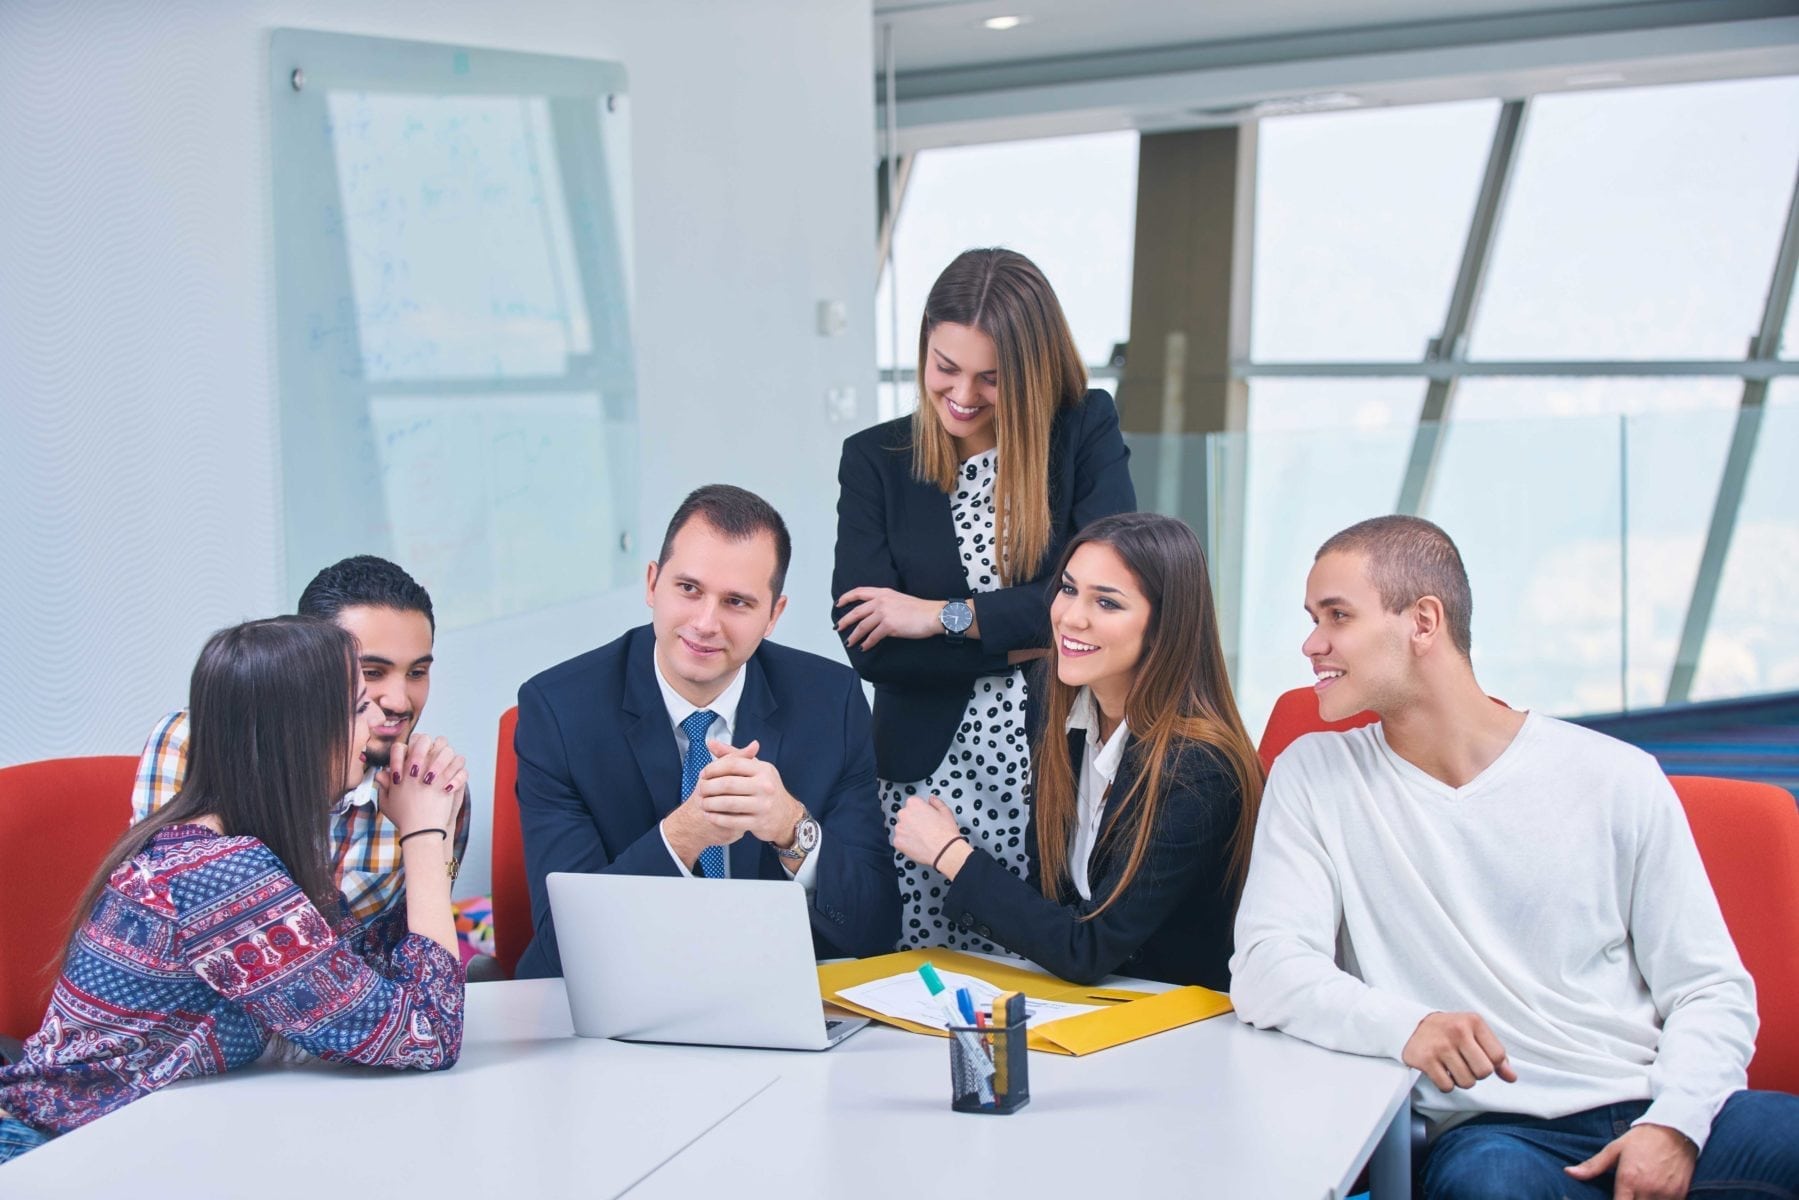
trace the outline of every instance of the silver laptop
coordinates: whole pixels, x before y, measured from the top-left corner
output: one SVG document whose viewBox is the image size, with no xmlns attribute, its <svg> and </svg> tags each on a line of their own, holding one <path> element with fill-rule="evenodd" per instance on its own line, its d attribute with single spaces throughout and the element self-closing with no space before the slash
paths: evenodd
<svg viewBox="0 0 1799 1200">
<path fill-rule="evenodd" d="M 723 880 L 557 872 L 548 875 L 547 883 L 574 1029 L 579 1036 L 622 1040 L 805 1050 L 827 1050 L 868 1023 L 867 1019 L 825 1006 L 820 995 L 805 893 L 794 882 L 759 880 Z"/>
</svg>

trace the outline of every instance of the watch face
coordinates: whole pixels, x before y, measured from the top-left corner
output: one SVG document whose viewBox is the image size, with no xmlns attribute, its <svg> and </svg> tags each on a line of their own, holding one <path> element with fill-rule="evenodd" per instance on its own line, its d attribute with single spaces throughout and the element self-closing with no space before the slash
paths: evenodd
<svg viewBox="0 0 1799 1200">
<path fill-rule="evenodd" d="M 820 838 L 820 828 L 815 819 L 807 818 L 799 822 L 795 831 L 795 845 L 804 852 L 809 853 L 816 847 Z"/>
<path fill-rule="evenodd" d="M 941 611 L 940 620 L 944 627 L 952 633 L 963 633 L 972 625 L 973 617 L 972 609 L 966 602 L 953 601 L 946 604 Z"/>
</svg>

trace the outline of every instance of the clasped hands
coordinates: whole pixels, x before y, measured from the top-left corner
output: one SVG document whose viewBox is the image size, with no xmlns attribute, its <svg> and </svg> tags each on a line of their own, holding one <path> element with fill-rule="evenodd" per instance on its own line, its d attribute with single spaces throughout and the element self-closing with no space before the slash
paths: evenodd
<svg viewBox="0 0 1799 1200">
<path fill-rule="evenodd" d="M 423 829 L 445 829 L 444 846 L 450 846 L 462 805 L 466 797 L 466 768 L 464 758 L 453 750 L 445 738 L 416 734 L 407 742 L 394 743 L 388 764 L 376 771 L 379 810 L 402 836 Z"/>
<path fill-rule="evenodd" d="M 677 856 L 691 867 L 705 847 L 731 845 L 746 833 L 780 848 L 792 847 L 795 828 L 805 809 L 786 789 L 775 764 L 758 759 L 759 740 L 738 748 L 719 741 L 707 741 L 715 760 L 703 769 L 689 797 L 663 820 L 663 833 Z"/>
<path fill-rule="evenodd" d="M 1645 1122 L 1631 1128 L 1584 1162 L 1564 1168 L 1571 1177 L 1589 1181 L 1614 1171 L 1613 1200 L 1681 1200 L 1686 1197 L 1697 1155 L 1695 1144 L 1674 1128 Z M 1402 1062 L 1426 1074 L 1442 1093 L 1470 1087 L 1494 1075 L 1506 1083 L 1518 1080 L 1504 1047 L 1481 1016 L 1470 1012 L 1433 1012 L 1421 1021 L 1402 1050 Z"/>
</svg>

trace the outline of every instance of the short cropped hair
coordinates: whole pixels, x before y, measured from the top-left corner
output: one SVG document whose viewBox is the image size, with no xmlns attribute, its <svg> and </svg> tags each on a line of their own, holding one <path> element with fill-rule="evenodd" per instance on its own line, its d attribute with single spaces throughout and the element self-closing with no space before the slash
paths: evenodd
<svg viewBox="0 0 1799 1200">
<path fill-rule="evenodd" d="M 1358 553 L 1365 556 L 1368 574 L 1388 612 L 1400 613 L 1426 595 L 1438 598 L 1453 643 L 1465 658 L 1470 656 L 1472 604 L 1471 590 L 1461 555 L 1451 538 L 1438 526 L 1417 516 L 1390 515 L 1364 520 L 1332 536 L 1319 548 L 1314 561 L 1334 552 Z"/>
<path fill-rule="evenodd" d="M 302 593 L 297 606 L 298 615 L 335 621 L 342 609 L 361 606 L 421 612 L 435 633 L 435 619 L 430 595 L 406 571 L 388 560 L 370 555 L 357 555 L 339 561 L 321 570 L 308 584 Z"/>
<path fill-rule="evenodd" d="M 773 595 L 781 596 L 791 557 L 791 539 L 785 523 L 774 507 L 754 493 L 729 484 L 712 484 L 700 487 L 689 494 L 677 509 L 667 528 L 657 562 L 659 570 L 667 564 L 676 535 L 695 517 L 700 517 L 731 541 L 746 541 L 766 531 L 775 542 L 776 566 L 772 579 Z"/>
</svg>

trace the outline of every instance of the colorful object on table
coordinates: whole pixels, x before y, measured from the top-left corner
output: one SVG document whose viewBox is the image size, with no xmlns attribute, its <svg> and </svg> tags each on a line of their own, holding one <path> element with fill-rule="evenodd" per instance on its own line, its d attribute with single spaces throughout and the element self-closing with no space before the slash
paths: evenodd
<svg viewBox="0 0 1799 1200">
<path fill-rule="evenodd" d="M 491 955 L 495 954 L 494 943 L 493 906 L 491 896 L 476 896 L 453 902 L 452 909 L 461 959 L 464 965 L 477 955 Z"/>
<path fill-rule="evenodd" d="M 980 1105 L 991 1105 L 994 1099 L 991 1083 L 993 1068 L 976 1032 L 958 1027 L 963 1018 L 933 965 L 927 961 L 916 968 L 931 996 L 943 1012 L 953 1045 L 952 1066 L 954 1070 L 959 1060 L 965 1073 L 970 1073 L 975 1081 Z M 954 1051 L 960 1051 L 960 1061 Z"/>
</svg>

